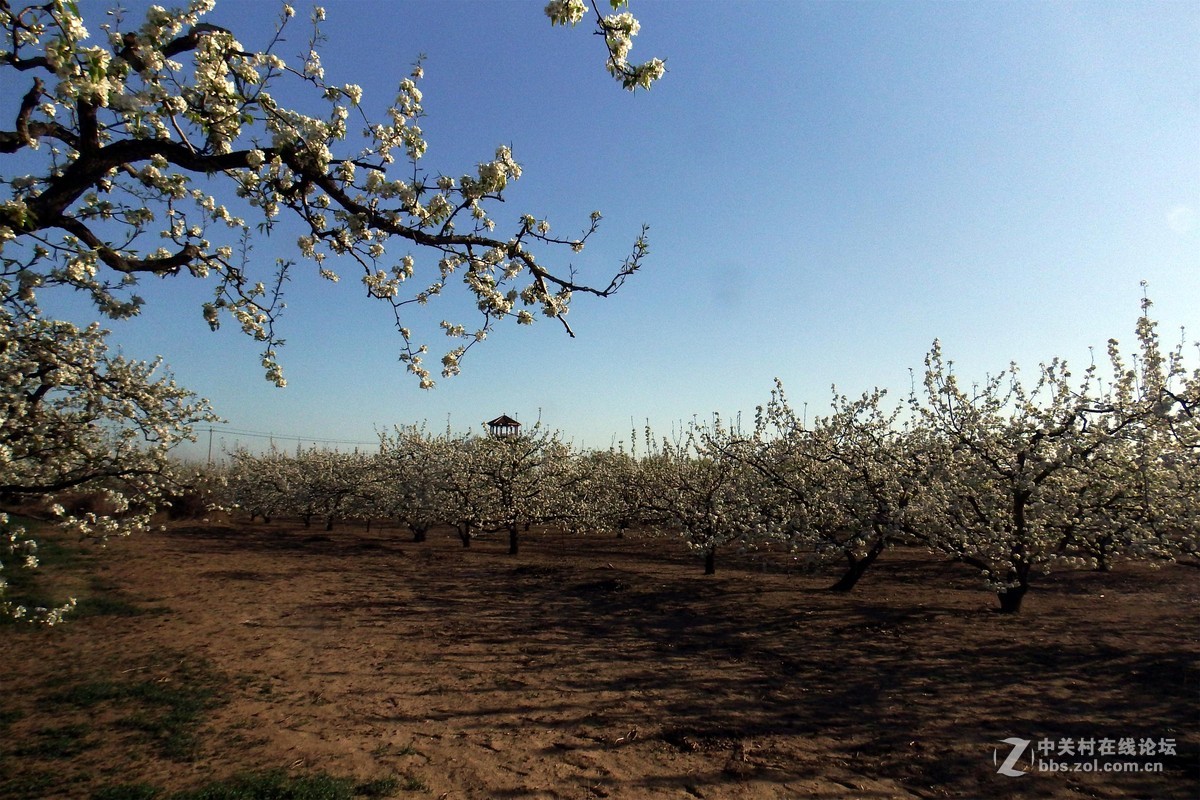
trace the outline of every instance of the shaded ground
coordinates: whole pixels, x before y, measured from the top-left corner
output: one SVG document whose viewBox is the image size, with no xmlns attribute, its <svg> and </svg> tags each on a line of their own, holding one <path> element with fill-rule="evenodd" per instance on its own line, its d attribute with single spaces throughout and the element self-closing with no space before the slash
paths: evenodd
<svg viewBox="0 0 1200 800">
<path fill-rule="evenodd" d="M 401 797 L 463 798 L 1195 798 L 1200 792 L 1200 569 L 1122 564 L 1114 573 L 1070 573 L 1039 580 L 1020 617 L 1000 616 L 972 570 L 915 552 L 888 552 L 849 597 L 823 591 L 834 576 L 785 574 L 751 558 L 726 560 L 711 578 L 672 541 L 529 534 L 518 557 L 505 555 L 506 542 L 481 541 L 466 551 L 448 533 L 414 545 L 399 531 L 341 527 L 328 534 L 281 524 L 187 526 L 114 544 L 71 565 L 87 613 L 53 631 L 0 627 L 0 797 L 90 797 L 102 787 L 128 783 L 177 791 L 249 770 L 286 768 L 371 779 L 396 775 Z M 1112 762 L 1163 763 L 1163 773 L 997 774 L 1010 739 L 1174 739 L 1178 756 L 1102 756 L 1098 770 Z"/>
</svg>

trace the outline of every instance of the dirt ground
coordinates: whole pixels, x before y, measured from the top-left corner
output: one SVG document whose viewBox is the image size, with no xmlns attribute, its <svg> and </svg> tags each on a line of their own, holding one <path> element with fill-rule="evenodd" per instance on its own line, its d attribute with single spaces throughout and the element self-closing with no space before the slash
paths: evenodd
<svg viewBox="0 0 1200 800">
<path fill-rule="evenodd" d="M 0 626 L 0 796 L 89 798 L 106 786 L 140 784 L 176 792 L 250 770 L 281 769 L 369 778 L 399 777 L 398 797 L 571 799 L 596 798 L 1200 798 L 1200 568 L 1122 564 L 1113 573 L 1066 573 L 1039 579 L 1019 616 L 1000 615 L 973 570 L 914 550 L 886 553 L 850 596 L 826 591 L 836 574 L 793 574 L 762 558 L 725 556 L 712 577 L 674 541 L 641 536 L 569 538 L 555 532 L 527 533 L 520 556 L 507 556 L 505 540 L 480 540 L 468 551 L 446 532 L 415 545 L 402 530 L 339 526 L 330 533 L 279 522 L 267 525 L 193 523 L 109 545 L 62 568 L 91 611 L 53 630 Z M 998 774 L 1013 739 L 1174 739 L 1177 756 L 1101 756 L 1098 771 L 1113 762 L 1162 763 L 1162 773 L 1032 772 L 1027 752 L 1018 778 Z"/>
</svg>

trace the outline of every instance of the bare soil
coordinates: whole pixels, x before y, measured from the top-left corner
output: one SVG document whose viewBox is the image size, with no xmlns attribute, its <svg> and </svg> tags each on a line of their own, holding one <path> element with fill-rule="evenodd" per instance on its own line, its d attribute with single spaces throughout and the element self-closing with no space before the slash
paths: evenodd
<svg viewBox="0 0 1200 800">
<path fill-rule="evenodd" d="M 111 544 L 58 576 L 107 602 L 58 628 L 0 627 L 0 797 L 90 797 L 105 785 L 143 784 L 174 792 L 247 771 L 279 768 L 371 779 L 397 775 L 400 798 L 595 798 L 1197 798 L 1200 790 L 1200 568 L 1120 563 L 1112 573 L 1076 572 L 1039 578 L 1020 615 L 1000 615 L 974 570 L 918 551 L 887 552 L 849 596 L 826 591 L 837 574 L 786 573 L 775 558 L 723 555 L 712 577 L 673 540 L 642 536 L 573 538 L 551 531 L 526 533 L 519 556 L 508 556 L 506 540 L 482 540 L 466 551 L 450 533 L 434 531 L 426 544 L 412 544 L 402 530 L 339 526 L 329 533 L 292 524 L 189 524 Z M 1163 773 L 1033 772 L 1016 778 L 997 774 L 1011 739 L 1174 739 L 1177 756 L 1101 757 L 1098 770 L 1115 761 L 1163 764 Z M 198 703 L 180 725 L 191 733 L 178 742 L 146 719 L 153 686 L 191 692 Z M 87 688 L 110 687 L 102 702 L 77 699 Z"/>
</svg>

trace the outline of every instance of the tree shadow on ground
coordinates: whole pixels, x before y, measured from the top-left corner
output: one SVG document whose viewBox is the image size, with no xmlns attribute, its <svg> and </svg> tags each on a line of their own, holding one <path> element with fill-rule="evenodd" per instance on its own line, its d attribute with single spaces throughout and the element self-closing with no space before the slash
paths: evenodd
<svg viewBox="0 0 1200 800">
<path fill-rule="evenodd" d="M 286 574 L 293 558 L 343 572 L 347 585 L 338 595 L 305 605 L 287 625 L 303 626 L 305 616 L 386 632 L 405 659 L 434 658 L 445 683 L 410 691 L 426 700 L 411 712 L 379 712 L 389 724 L 416 727 L 432 721 L 472 735 L 537 728 L 562 734 L 557 750 L 641 748 L 710 758 L 704 786 L 770 782 L 785 786 L 815 776 L 863 776 L 897 785 L 917 796 L 1008 796 L 1014 787 L 996 774 L 994 756 L 1004 739 L 1174 738 L 1179 747 L 1161 775 L 1086 776 L 1064 785 L 1089 796 L 1193 796 L 1200 779 L 1195 732 L 1200 711 L 1196 616 L 1170 599 L 1194 596 L 1195 571 L 1170 576 L 1181 584 L 1172 596 L 1157 595 L 1168 570 L 1055 575 L 1036 584 L 1026 610 L 1016 617 L 996 614 L 972 570 L 918 553 L 889 554 L 851 595 L 827 592 L 828 577 L 763 573 L 752 559 L 731 559 L 716 577 L 701 577 L 698 563 L 646 540 L 582 539 L 565 548 L 559 535 L 526 535 L 524 555 L 514 560 L 493 542 L 465 551 L 446 535 L 416 546 L 397 533 L 336 530 L 326 535 L 294 529 L 181 530 L 173 535 L 195 546 L 233 552 L 258 549 Z M 408 661 L 356 666 L 395 686 L 410 680 Z M 638 786 L 686 790 L 698 777 L 685 774 L 650 777 Z M 1020 797 L 1062 795 L 1064 782 L 1024 784 Z M 850 782 L 847 791 L 857 797 L 888 796 L 885 789 Z"/>
</svg>

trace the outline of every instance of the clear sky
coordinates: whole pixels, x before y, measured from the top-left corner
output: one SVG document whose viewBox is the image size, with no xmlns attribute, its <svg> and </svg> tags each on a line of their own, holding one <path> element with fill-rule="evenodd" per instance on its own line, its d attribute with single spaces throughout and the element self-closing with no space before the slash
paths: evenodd
<svg viewBox="0 0 1200 800">
<path fill-rule="evenodd" d="M 566 233 L 582 227 L 593 208 L 605 213 L 602 230 L 574 264 L 598 281 L 623 258 L 643 222 L 651 225 L 647 269 L 610 300 L 575 299 L 570 317 L 577 340 L 545 319 L 531 328 L 504 327 L 468 355 L 462 375 L 423 392 L 395 359 L 400 348 L 386 307 L 366 301 L 352 271 L 338 287 L 316 280 L 307 264 L 289 287 L 281 358 L 290 385 L 279 391 L 263 380 L 255 345 L 231 329 L 209 334 L 198 307 L 212 289 L 179 277 L 146 288 L 149 305 L 141 319 L 111 326 L 127 355 L 165 355 L 180 382 L 210 399 L 232 427 L 293 437 L 370 442 L 376 429 L 420 421 L 466 429 L 501 413 L 543 422 L 588 447 L 604 447 L 647 419 L 660 431 L 694 415 L 746 413 L 767 400 L 775 376 L 814 413 L 826 407 L 831 383 L 854 395 L 879 384 L 902 398 L 933 339 L 939 337 L 961 376 L 980 378 L 1014 360 L 1028 368 L 1059 354 L 1082 366 L 1111 336 L 1130 343 L 1145 279 L 1167 339 L 1200 338 L 1200 8 L 1195 2 L 730 2 L 633 0 L 642 27 L 631 60 L 664 57 L 669 72 L 650 93 L 628 94 L 604 73 L 602 43 L 586 29 L 551 28 L 539 2 L 341 0 L 329 3 L 323 59 L 329 81 L 362 84 L 368 113 L 381 110 L 418 54 L 425 53 L 426 169 L 458 176 L 508 143 L 526 172 L 494 215 L 501 231 L 527 211 Z M 265 44 L 278 3 L 220 0 L 212 17 L 251 47 Z M 262 259 L 292 255 L 294 235 L 257 243 Z M 299 27 L 279 54 L 292 58 L 307 48 Z M 135 19 L 144 3 L 125 2 Z M 85 0 L 89 13 L 107 4 Z"/>
</svg>

